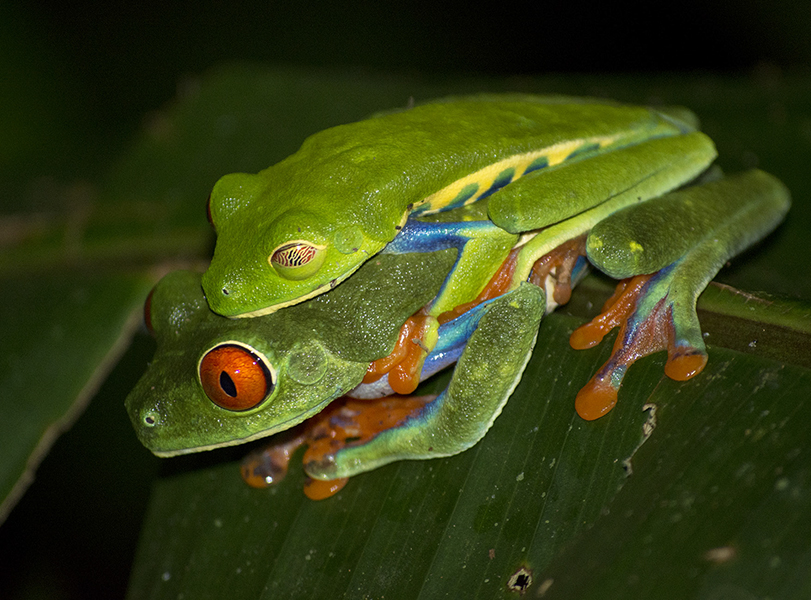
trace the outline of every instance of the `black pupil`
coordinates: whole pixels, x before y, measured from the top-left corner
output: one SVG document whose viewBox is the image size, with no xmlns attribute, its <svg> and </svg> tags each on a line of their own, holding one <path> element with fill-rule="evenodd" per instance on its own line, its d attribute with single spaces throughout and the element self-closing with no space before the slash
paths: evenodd
<svg viewBox="0 0 811 600">
<path fill-rule="evenodd" d="M 237 389 L 235 384 L 232 378 L 224 371 L 222 371 L 219 378 L 221 389 L 228 395 L 233 398 L 237 397 Z"/>
</svg>

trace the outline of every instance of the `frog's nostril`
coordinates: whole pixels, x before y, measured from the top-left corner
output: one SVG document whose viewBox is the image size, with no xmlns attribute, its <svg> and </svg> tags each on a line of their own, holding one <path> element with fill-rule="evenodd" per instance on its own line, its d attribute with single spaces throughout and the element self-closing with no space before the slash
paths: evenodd
<svg viewBox="0 0 811 600">
<path fill-rule="evenodd" d="M 229 294 L 229 290 L 226 288 L 222 288 L 222 291 L 223 295 L 228 296 Z"/>
</svg>

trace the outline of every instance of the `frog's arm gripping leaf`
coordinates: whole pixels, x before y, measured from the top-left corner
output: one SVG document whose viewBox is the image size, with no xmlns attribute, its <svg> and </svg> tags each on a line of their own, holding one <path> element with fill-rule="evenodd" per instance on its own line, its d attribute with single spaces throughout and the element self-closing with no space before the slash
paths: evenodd
<svg viewBox="0 0 811 600">
<path fill-rule="evenodd" d="M 466 450 L 481 439 L 497 417 L 519 381 L 531 354 L 546 305 L 544 292 L 535 285 L 523 284 L 517 289 L 486 305 L 468 342 L 456 365 L 449 385 L 436 399 L 402 425 L 382 432 L 365 444 L 349 445 L 338 452 L 305 464 L 305 469 L 312 478 L 328 480 L 351 476 L 401 459 L 423 459 L 452 455 Z"/>
</svg>

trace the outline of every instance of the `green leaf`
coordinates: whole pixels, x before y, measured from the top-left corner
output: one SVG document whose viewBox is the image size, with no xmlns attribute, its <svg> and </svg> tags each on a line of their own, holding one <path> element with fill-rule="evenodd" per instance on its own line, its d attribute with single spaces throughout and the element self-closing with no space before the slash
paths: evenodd
<svg viewBox="0 0 811 600">
<path fill-rule="evenodd" d="M 84 408 L 128 344 L 136 323 L 132 309 L 141 305 L 152 279 L 137 273 L 91 273 L 74 271 L 66 274 L 53 274 L 35 279 L 28 277 L 6 277 L 2 285 L 8 292 L 0 318 L 0 347 L 5 348 L 0 358 L 0 387 L 3 391 L 0 403 L 4 416 L 0 425 L 0 497 L 0 523 L 33 479 L 33 472 L 58 435 L 68 428 Z"/>
<path fill-rule="evenodd" d="M 290 154 L 309 133 L 417 99 L 485 90 L 608 96 L 627 101 L 685 105 L 695 110 L 719 148 L 721 165 L 729 172 L 757 165 L 783 179 L 795 201 L 786 223 L 775 234 L 720 273 L 719 281 L 743 290 L 767 290 L 776 297 L 717 288 L 701 297 L 700 314 L 710 350 L 710 364 L 692 382 L 676 383 L 663 377 L 661 355 L 643 359 L 630 370 L 616 409 L 598 422 L 584 423 L 573 412 L 573 398 L 607 356 L 610 339 L 597 349 L 575 353 L 565 338 L 606 296 L 605 284 L 593 279 L 576 291 L 571 306 L 544 321 L 533 358 L 518 389 L 486 438 L 470 451 L 448 459 L 394 464 L 352 479 L 338 495 L 321 503 L 307 500 L 301 492 L 304 476 L 297 458 L 282 485 L 257 491 L 242 484 L 236 462 L 248 446 L 166 461 L 155 482 L 129 589 L 130 598 L 385 597 L 513 597 L 507 583 L 526 584 L 529 595 L 589 596 L 625 590 L 632 597 L 808 596 L 809 456 L 802 427 L 809 396 L 809 303 L 781 297 L 811 298 L 806 229 L 811 213 L 807 134 L 808 79 L 783 79 L 778 87 L 747 79 L 561 77 L 504 81 L 471 79 L 433 81 L 238 65 L 217 69 L 185 88 L 182 97 L 151 120 L 104 181 L 90 189 L 63 185 L 0 220 L 0 276 L 6 293 L 3 306 L 0 407 L 8 417 L 0 434 L 5 510 L 16 500 L 53 435 L 78 414 L 129 335 L 131 319 L 160 270 L 207 260 L 213 238 L 205 218 L 204 201 L 215 179 L 230 171 L 256 171 Z M 119 416 L 69 434 L 88 455 L 56 453 L 48 473 L 82 473 L 93 481 L 76 493 L 94 527 L 115 529 L 140 508 L 135 491 L 128 502 L 121 483 L 148 485 L 140 465 L 148 454 L 129 439 L 98 438 L 108 423 L 126 427 L 123 406 Z M 45 479 L 13 530 L 27 532 L 3 544 L 23 556 L 53 553 L 56 564 L 72 554 L 52 542 L 58 527 L 32 535 L 44 515 L 83 522 L 59 503 L 60 489 Z M 132 379 L 117 389 L 115 376 L 90 411 L 122 404 Z M 115 465 L 97 473 L 91 450 L 113 453 Z M 130 353 L 118 369 L 134 370 L 149 357 Z M 30 579 L 48 573 L 48 561 L 36 563 Z M 74 572 L 92 578 L 91 566 L 77 560 Z M 118 499 L 99 512 L 95 498 Z M 106 548 L 94 539 L 81 555 Z"/>
<path fill-rule="evenodd" d="M 811 452 L 807 446 L 806 422 L 811 415 L 811 371 L 721 351 L 713 353 L 712 371 L 688 386 L 675 390 L 656 389 L 647 400 L 657 405 L 655 432 L 633 457 L 634 474 L 614 499 L 607 514 L 554 561 L 543 577 L 553 582 L 545 598 L 647 597 L 652 598 L 728 597 L 806 598 L 811 590 L 809 571 L 811 525 L 808 518 L 811 507 Z"/>
<path fill-rule="evenodd" d="M 757 513 L 764 523 L 779 522 L 786 503 L 807 511 L 809 501 L 804 491 L 811 463 L 811 453 L 803 451 L 804 411 L 810 411 L 811 374 L 808 370 L 716 348 L 703 375 L 687 383 L 672 382 L 663 375 L 663 356 L 644 359 L 631 369 L 617 407 L 605 418 L 588 424 L 574 414 L 573 396 L 607 356 L 607 347 L 581 353 L 567 347 L 567 337 L 580 320 L 555 314 L 543 323 L 537 349 L 519 387 L 485 439 L 469 452 L 444 460 L 395 464 L 355 478 L 336 497 L 317 503 L 303 498 L 301 465 L 296 463 L 283 484 L 263 492 L 244 487 L 235 462 L 163 477 L 156 486 L 131 584 L 131 598 L 218 597 L 273 598 L 345 597 L 428 598 L 445 597 L 506 598 L 509 577 L 523 568 L 532 575 L 531 591 L 546 588 L 568 598 L 589 590 L 597 596 L 641 572 L 638 597 L 692 597 L 672 582 L 689 576 L 692 591 L 713 584 L 723 564 L 745 559 L 750 566 L 763 556 L 762 544 L 771 544 L 784 572 L 798 575 L 803 559 L 788 550 L 808 539 L 803 528 L 765 534 L 751 519 Z"/>
</svg>

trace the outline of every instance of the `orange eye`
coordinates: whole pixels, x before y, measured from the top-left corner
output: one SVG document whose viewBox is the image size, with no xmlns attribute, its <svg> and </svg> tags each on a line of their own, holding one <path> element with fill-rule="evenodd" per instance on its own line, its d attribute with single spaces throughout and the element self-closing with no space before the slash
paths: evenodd
<svg viewBox="0 0 811 600">
<path fill-rule="evenodd" d="M 325 247 L 315 245 L 306 241 L 293 241 L 280 246 L 269 256 L 269 262 L 279 274 L 288 279 L 299 280 L 307 278 L 314 274 L 322 265 L 326 256 Z"/>
<path fill-rule="evenodd" d="M 201 383 L 206 394 L 213 403 L 228 410 L 239 411 L 251 409 L 263 401 L 273 389 L 274 384 L 272 375 L 264 360 L 243 346 L 232 344 L 222 344 L 209 351 L 200 362 L 199 371 Z"/>
</svg>

